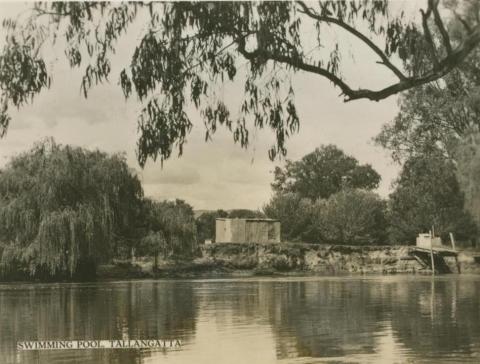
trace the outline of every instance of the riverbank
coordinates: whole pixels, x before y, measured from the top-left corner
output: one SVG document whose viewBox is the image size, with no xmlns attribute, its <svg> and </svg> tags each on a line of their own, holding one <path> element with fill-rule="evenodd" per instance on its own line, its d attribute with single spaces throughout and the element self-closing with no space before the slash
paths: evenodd
<svg viewBox="0 0 480 364">
<path fill-rule="evenodd" d="M 346 274 L 394 274 L 398 273 L 421 274 L 431 274 L 431 271 L 412 256 L 413 246 L 361 246 L 325 245 L 298 243 L 266 244 L 258 244 L 254 243 L 242 244 L 229 243 L 231 244 L 213 244 L 200 247 L 199 257 L 192 260 L 184 261 L 160 261 L 156 270 L 152 258 L 139 258 L 132 262 L 117 262 L 113 264 L 99 266 L 97 270 L 97 279 L 152 278 L 194 278 L 281 275 L 323 275 Z M 480 273 L 480 262 L 476 255 L 480 256 L 479 252 L 471 251 L 459 252 L 458 261 L 458 266 L 453 258 L 444 258 L 451 271 L 456 273 L 458 268 L 465 273 Z"/>
</svg>

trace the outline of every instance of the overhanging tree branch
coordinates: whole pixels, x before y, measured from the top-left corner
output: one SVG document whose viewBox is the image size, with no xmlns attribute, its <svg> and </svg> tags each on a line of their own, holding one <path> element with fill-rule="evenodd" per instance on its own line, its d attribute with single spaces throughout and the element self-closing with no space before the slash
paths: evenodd
<svg viewBox="0 0 480 364">
<path fill-rule="evenodd" d="M 465 29 L 467 33 L 471 33 L 472 31 L 472 30 L 467 21 L 456 12 L 454 12 L 454 14 L 457 20 L 462 24 Z"/>
<path fill-rule="evenodd" d="M 438 28 L 443 40 L 444 45 L 447 51 L 447 54 L 451 54 L 452 50 L 452 46 L 451 45 L 449 36 L 447 31 L 446 30 L 438 10 L 438 0 L 429 0 L 429 6 L 432 10 L 434 15 L 434 20 L 437 27 Z"/>
<path fill-rule="evenodd" d="M 268 152 L 271 158 L 285 151 L 285 139 L 297 128 L 299 121 L 294 100 L 294 91 L 280 76 L 274 75 L 266 85 L 259 85 L 266 66 L 273 64 L 272 71 L 285 70 L 290 73 L 300 71 L 321 76 L 340 88 L 345 101 L 364 99 L 378 101 L 393 95 L 440 79 L 460 65 L 480 43 L 480 23 L 472 18 L 479 15 L 478 6 L 472 1 L 469 6 L 457 8 L 461 15 L 456 15 L 452 3 L 428 0 L 419 22 L 408 19 L 388 6 L 389 0 L 376 1 L 319 1 L 316 6 L 309 2 L 167 2 L 155 7 L 152 3 L 143 4 L 148 8 L 137 18 L 137 3 L 61 2 L 48 3 L 33 9 L 25 21 L 7 21 L 8 34 L 7 45 L 1 52 L 0 88 L 6 91 L 0 103 L 0 133 L 9 123 L 8 106 L 21 106 L 51 84 L 45 60 L 37 56 L 40 47 L 45 50 L 41 40 L 63 39 L 66 57 L 72 68 L 88 62 L 85 72 L 89 86 L 103 82 L 111 73 L 111 59 L 120 39 L 136 19 L 145 20 L 144 35 L 135 47 L 130 63 L 120 72 L 120 85 L 126 97 L 133 94 L 142 101 L 150 99 L 139 113 L 137 121 L 139 126 L 138 158 L 142 167 L 148 158 L 168 159 L 175 147 L 181 152 L 192 124 L 188 104 L 192 102 L 212 131 L 217 123 L 230 127 L 235 120 L 241 127 L 234 130 L 234 139 L 244 146 L 248 145 L 248 131 L 244 123 L 249 120 L 261 128 L 269 126 L 276 132 L 276 145 Z M 361 45 L 373 55 L 379 66 L 393 76 L 382 89 L 368 89 L 366 85 L 352 86 L 351 81 L 343 77 L 341 57 L 347 45 L 355 51 Z M 251 67 L 246 69 L 245 98 L 238 117 L 232 117 L 229 108 L 222 102 L 212 103 L 209 97 L 216 94 L 215 88 L 229 80 L 240 79 L 238 71 L 240 59 L 246 59 Z M 330 45 L 325 58 L 317 59 L 305 50 L 310 44 L 308 28 L 317 36 L 316 49 L 324 44 Z M 340 38 L 329 44 L 322 27 L 328 27 L 337 35 L 348 35 L 348 39 Z M 449 32 L 451 19 L 465 28 L 459 32 Z"/>
<path fill-rule="evenodd" d="M 294 57 L 283 54 L 275 53 L 265 48 L 257 48 L 251 51 L 247 50 L 245 38 L 239 39 L 237 50 L 247 59 L 251 61 L 258 59 L 270 60 L 292 66 L 293 68 L 316 74 L 324 77 L 340 88 L 346 102 L 361 99 L 368 99 L 374 101 L 379 101 L 397 93 L 440 79 L 461 63 L 480 42 L 480 25 L 477 25 L 461 44 L 454 49 L 442 60 L 436 62 L 430 71 L 419 77 L 406 77 L 402 75 L 401 81 L 379 90 L 361 89 L 354 89 L 338 76 L 323 67 L 311 64 L 307 62 L 299 56 Z M 333 22 L 332 19 L 346 30 L 349 26 L 337 19 L 318 15 L 318 21 Z M 306 5 L 300 2 L 305 7 L 304 13 L 310 12 L 313 17 L 317 17 L 317 15 L 312 13 Z M 387 56 L 382 52 L 372 43 L 377 50 L 376 53 L 380 55 L 378 51 L 385 57 Z M 431 8 L 425 13 L 428 18 L 432 11 Z M 366 37 L 360 34 L 359 39 Z M 352 28 L 355 33 L 359 33 Z"/>
<path fill-rule="evenodd" d="M 422 9 L 420 10 L 422 18 L 422 25 L 426 42 L 429 48 L 430 57 L 435 66 L 438 66 L 438 56 L 436 50 L 435 44 L 434 44 L 430 29 L 429 30 L 428 21 L 429 17 L 431 16 L 432 10 L 429 2 L 429 5 L 426 12 Z"/>
<path fill-rule="evenodd" d="M 238 40 L 238 50 L 247 60 L 252 61 L 259 58 L 270 59 L 274 61 L 290 65 L 295 68 L 320 75 L 326 78 L 339 87 L 346 96 L 354 92 L 350 87 L 337 76 L 321 67 L 316 66 L 306 63 L 300 58 L 293 58 L 279 54 L 274 54 L 264 49 L 257 48 L 256 50 L 252 51 L 246 50 L 246 43 L 244 37 Z"/>
<path fill-rule="evenodd" d="M 297 3 L 301 6 L 300 12 L 320 22 L 331 23 L 336 25 L 342 28 L 363 42 L 379 56 L 382 64 L 388 68 L 401 80 L 406 79 L 406 76 L 394 65 L 391 62 L 387 56 L 376 44 L 363 34 L 351 26 L 347 24 L 339 19 L 333 17 L 320 15 L 321 14 L 314 13 L 312 9 L 308 7 L 302 0 Z"/>
</svg>

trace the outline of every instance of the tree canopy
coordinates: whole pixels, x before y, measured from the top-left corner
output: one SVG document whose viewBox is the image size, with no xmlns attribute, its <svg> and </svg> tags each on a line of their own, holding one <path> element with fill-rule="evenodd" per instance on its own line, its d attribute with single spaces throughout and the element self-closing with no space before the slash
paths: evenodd
<svg viewBox="0 0 480 364">
<path fill-rule="evenodd" d="M 284 168 L 276 167 L 272 187 L 274 194 L 271 199 L 263 208 L 266 216 L 280 220 L 283 238 L 318 243 L 349 244 L 377 244 L 386 242 L 387 223 L 386 216 L 386 203 L 376 194 L 370 191 L 378 187 L 380 176 L 369 164 L 361 165 L 354 157 L 347 155 L 335 145 L 324 145 L 296 161 L 287 160 Z"/>
<path fill-rule="evenodd" d="M 204 212 L 196 218 L 196 223 L 199 243 L 204 243 L 206 239 L 211 239 L 213 242 L 215 238 L 216 220 L 218 218 L 228 218 L 228 212 L 224 210 L 217 210 L 215 211 L 210 211 Z"/>
<path fill-rule="evenodd" d="M 228 211 L 228 218 L 261 218 L 265 217 L 263 213 L 262 212 L 257 210 L 241 209 L 233 209 Z"/>
<path fill-rule="evenodd" d="M 451 72 L 440 79 L 410 90 L 402 94 L 399 100 L 400 109 L 396 117 L 384 126 L 381 132 L 376 138 L 376 142 L 390 151 L 394 160 L 401 162 L 412 156 L 439 150 L 448 158 L 455 160 L 456 148 L 461 144 L 463 138 L 478 131 L 480 124 L 480 48 L 475 48 L 469 57 Z M 451 37 L 458 40 L 462 37 L 461 29 L 465 26 L 460 16 L 450 20 Z M 440 37 L 439 29 L 432 32 L 434 37 Z M 454 2 L 454 6 L 460 5 Z M 476 6 L 480 6 L 477 1 Z"/>
<path fill-rule="evenodd" d="M 281 235 L 284 240 L 294 241 L 315 242 L 316 236 L 314 230 L 313 221 L 314 209 L 312 200 L 308 198 L 301 198 L 297 193 L 276 193 L 264 207 L 263 210 L 267 217 L 277 219 L 281 222 Z"/>
<path fill-rule="evenodd" d="M 128 237 L 137 218 L 143 191 L 136 175 L 130 170 L 123 155 L 118 154 L 109 156 L 105 153 L 56 144 L 53 140 L 44 140 L 29 151 L 14 157 L 0 173 L 0 241 L 1 266 L 4 271 L 14 267 L 22 267 L 32 275 L 40 274 L 70 276 L 76 273 L 81 264 L 94 264 L 102 260 L 107 260 L 113 256 L 115 247 L 113 243 L 119 236 Z"/>
<path fill-rule="evenodd" d="M 471 215 L 465 209 L 465 200 L 458 181 L 454 164 L 443 156 L 439 151 L 410 157 L 405 163 L 396 184 L 394 192 L 390 196 L 390 203 L 391 239 L 397 243 L 413 243 L 418 233 L 431 231 L 433 226 L 435 234 L 442 237 L 444 241 L 448 241 L 448 234 L 452 231 L 459 240 L 466 240 L 473 237 L 477 231 Z"/>
<path fill-rule="evenodd" d="M 439 150 L 448 158 L 455 160 L 456 148 L 461 144 L 464 137 L 478 132 L 480 124 L 480 50 L 476 50 L 470 58 L 459 67 L 441 80 L 409 91 L 400 96 L 400 109 L 395 119 L 384 125 L 381 132 L 375 139 L 377 143 L 390 151 L 394 160 L 400 163 L 412 156 Z"/>
<path fill-rule="evenodd" d="M 336 244 L 363 245 L 374 244 L 386 244 L 387 240 L 387 228 L 388 224 L 386 215 L 387 205 L 378 195 L 370 191 L 365 191 L 356 189 L 346 188 L 334 194 L 327 199 L 321 200 L 317 200 L 314 206 L 313 230 L 318 241 Z"/>
<path fill-rule="evenodd" d="M 298 194 L 292 193 L 275 194 L 264 208 L 264 212 L 270 217 L 280 220 L 283 238 L 292 241 L 300 241 L 314 243 L 362 245 L 363 244 L 385 244 L 387 240 L 387 229 L 386 202 L 373 192 L 349 188 L 345 188 L 324 199 L 318 199 L 314 201 L 308 198 L 301 198 Z"/>
<path fill-rule="evenodd" d="M 480 161 L 479 157 L 480 97 L 480 49 L 475 49 L 470 57 L 452 72 L 440 80 L 409 91 L 400 96 L 400 109 L 396 117 L 384 126 L 381 132 L 376 138 L 376 142 L 390 151 L 393 159 L 401 164 L 409 161 L 421 159 L 435 154 L 435 159 L 444 158 L 444 164 L 450 169 L 449 174 L 451 181 L 455 186 L 459 185 L 465 197 L 465 206 L 479 225 L 480 221 L 480 191 L 478 184 Z M 457 18 L 451 25 L 452 29 L 464 27 Z M 457 198 L 456 192 L 449 197 L 445 194 L 444 198 Z M 451 33 L 454 37 L 456 32 Z M 452 180 L 456 177 L 457 181 Z"/>
<path fill-rule="evenodd" d="M 480 179 L 480 133 L 476 132 L 462 138 L 462 141 L 455 150 L 455 157 L 457 176 L 460 185 L 465 197 L 465 205 L 467 209 L 473 216 L 478 226 L 480 226 L 480 185 L 478 182 Z"/>
<path fill-rule="evenodd" d="M 272 184 L 273 191 L 280 193 L 291 192 L 297 193 L 302 198 L 306 197 L 315 200 L 319 198 L 327 198 L 333 194 L 338 192 L 344 188 L 354 188 L 370 190 L 378 187 L 381 177 L 369 164 L 361 165 L 354 157 L 347 155 L 337 147 L 333 145 L 325 145 L 306 155 L 297 161 L 291 161 L 287 160 L 284 168 L 276 167 L 274 171 L 274 181 Z"/>
<path fill-rule="evenodd" d="M 192 256 L 196 247 L 197 235 L 197 230 L 195 222 L 193 209 L 189 204 L 182 200 L 178 199 L 174 201 L 163 201 L 159 202 L 148 199 L 144 199 L 142 212 L 143 221 L 146 232 L 143 238 L 139 249 L 145 254 L 155 256 L 155 261 L 161 252 L 164 258 L 186 256 Z"/>
<path fill-rule="evenodd" d="M 7 31 L 6 43 L 0 54 L 0 132 L 4 134 L 10 122 L 8 110 L 11 106 L 21 107 L 50 85 L 54 78 L 47 66 L 48 55 L 53 43 L 61 44 L 71 68 L 82 67 L 84 74 L 81 87 L 86 97 L 92 86 L 116 77 L 126 98 L 136 97 L 142 105 L 138 118 L 138 162 L 143 166 L 148 158 L 166 160 L 176 148 L 180 155 L 193 123 L 187 109 L 191 105 L 201 113 L 206 129 L 205 140 L 209 139 L 219 126 L 224 126 L 232 132 L 234 141 L 247 147 L 250 127 L 273 129 L 277 140 L 269 151 L 270 159 L 286 153 L 285 140 L 298 130 L 300 122 L 295 104 L 294 89 L 290 76 L 296 72 L 305 72 L 328 80 L 341 91 L 346 101 L 365 99 L 378 101 L 397 93 L 440 79 L 454 70 L 477 48 L 480 40 L 479 4 L 475 1 L 450 1 L 428 0 L 425 7 L 419 11 L 419 19 L 410 19 L 386 0 L 377 1 L 265 2 L 139 2 L 130 3 L 92 2 L 57 2 L 32 4 L 31 9 L 15 19 L 6 19 L 3 24 Z M 370 89 L 368 84 L 355 86 L 344 75 L 344 60 L 353 48 L 350 41 L 368 48 L 378 60 L 378 66 L 390 71 L 396 81 L 379 89 Z M 143 20 L 144 32 L 133 46 L 132 56 L 118 75 L 112 76 L 111 60 L 119 41 L 130 31 L 133 24 Z M 235 116 L 219 94 L 219 87 L 239 78 L 243 74 L 244 94 L 239 113 Z M 339 40 L 339 34 L 345 34 L 347 41 Z M 450 26 L 453 19 L 462 26 Z M 314 34 L 313 40 L 303 34 Z"/>
</svg>

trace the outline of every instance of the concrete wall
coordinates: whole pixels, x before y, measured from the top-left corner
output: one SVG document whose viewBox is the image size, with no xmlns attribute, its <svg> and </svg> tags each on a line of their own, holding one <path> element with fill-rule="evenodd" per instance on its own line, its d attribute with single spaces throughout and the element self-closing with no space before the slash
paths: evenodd
<svg viewBox="0 0 480 364">
<path fill-rule="evenodd" d="M 246 228 L 246 242 L 271 243 L 280 243 L 280 222 L 268 221 L 247 221 Z"/>
<path fill-rule="evenodd" d="M 216 222 L 216 243 L 241 243 L 248 242 L 271 243 L 280 243 L 280 222 L 274 221 L 239 219 L 218 219 Z"/>
<path fill-rule="evenodd" d="M 221 242 L 225 242 L 229 240 L 231 235 L 230 228 L 230 221 L 228 220 L 216 220 L 215 242 L 217 243 Z"/>
<path fill-rule="evenodd" d="M 221 219 L 216 221 L 216 243 L 232 242 L 236 243 L 245 242 L 245 230 L 246 221 L 243 219 Z"/>
<path fill-rule="evenodd" d="M 246 221 L 243 219 L 233 219 L 229 220 L 231 224 L 231 233 L 230 240 L 227 241 L 229 242 L 236 243 L 240 243 L 245 242 Z"/>
</svg>

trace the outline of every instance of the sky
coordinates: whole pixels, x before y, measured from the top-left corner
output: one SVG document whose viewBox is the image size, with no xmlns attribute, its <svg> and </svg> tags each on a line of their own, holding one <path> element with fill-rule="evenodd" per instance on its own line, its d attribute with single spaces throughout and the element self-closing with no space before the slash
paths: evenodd
<svg viewBox="0 0 480 364">
<path fill-rule="evenodd" d="M 110 82 L 92 89 L 87 100 L 83 96 L 80 90 L 82 72 L 76 71 L 72 72 L 66 64 L 62 52 L 53 52 L 52 60 L 59 60 L 48 65 L 53 72 L 53 82 L 50 89 L 41 93 L 31 104 L 11 112 L 12 121 L 6 135 L 0 141 L 0 168 L 4 167 L 11 157 L 31 148 L 34 142 L 52 136 L 57 143 L 68 144 L 111 152 L 125 152 L 129 165 L 136 170 L 143 184 L 146 195 L 159 200 L 180 198 L 187 201 L 196 209 L 229 209 L 238 208 L 259 209 L 272 197 L 271 184 L 275 166 L 282 165 L 283 161 L 269 161 L 267 152 L 274 140 L 273 134 L 267 130 L 251 131 L 250 147 L 246 150 L 233 143 L 233 135 L 220 128 L 209 143 L 204 141 L 205 132 L 201 118 L 192 111 L 194 126 L 180 159 L 175 154 L 163 164 L 150 161 L 142 171 L 136 160 L 137 116 L 141 106 L 135 99 L 125 100 L 118 84 L 118 71 L 126 65 L 141 34 L 141 25 L 131 31 L 118 47 L 118 51 L 112 63 L 113 69 Z M 378 102 L 362 100 L 344 103 L 337 88 L 321 77 L 298 72 L 292 79 L 295 90 L 295 100 L 301 123 L 299 132 L 287 141 L 288 159 L 296 160 L 323 144 L 335 144 L 360 162 L 371 164 L 383 178 L 377 192 L 385 198 L 391 190 L 391 184 L 398 174 L 399 167 L 391 161 L 387 152 L 373 143 L 372 138 L 379 133 L 381 126 L 394 118 L 398 111 L 397 96 Z M 354 46 L 355 58 L 350 60 L 343 73 L 351 83 L 375 88 L 387 85 L 393 78 L 387 71 L 377 64 L 368 49 Z M 243 85 L 238 83 L 223 86 L 221 91 L 226 103 L 241 99 Z M 14 15 L 26 8 L 24 3 L 0 2 L 0 18 Z M 5 31 L 0 28 L 0 40 L 4 38 Z"/>
</svg>

